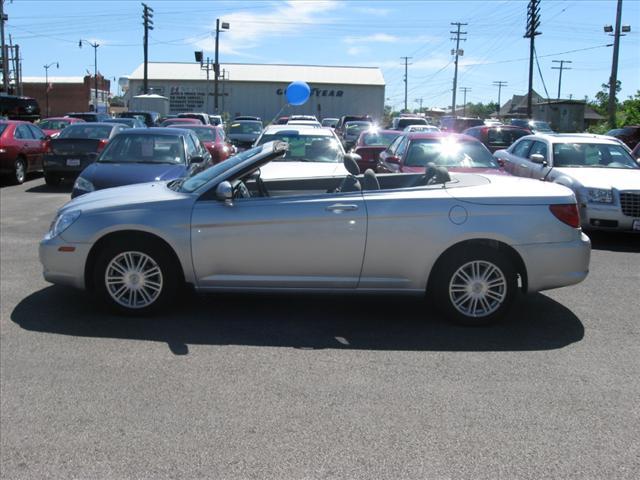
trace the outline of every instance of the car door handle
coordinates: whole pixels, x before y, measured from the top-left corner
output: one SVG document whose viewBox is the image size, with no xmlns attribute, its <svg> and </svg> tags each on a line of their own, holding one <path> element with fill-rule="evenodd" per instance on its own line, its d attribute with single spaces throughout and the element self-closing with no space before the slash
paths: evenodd
<svg viewBox="0 0 640 480">
<path fill-rule="evenodd" d="M 524 164 L 520 164 L 521 167 L 524 168 L 529 168 L 529 167 L 528 165 L 523 163 Z"/>
<path fill-rule="evenodd" d="M 324 210 L 331 211 L 338 213 L 345 211 L 353 211 L 358 209 L 358 206 L 354 204 L 336 204 L 329 206 Z"/>
</svg>

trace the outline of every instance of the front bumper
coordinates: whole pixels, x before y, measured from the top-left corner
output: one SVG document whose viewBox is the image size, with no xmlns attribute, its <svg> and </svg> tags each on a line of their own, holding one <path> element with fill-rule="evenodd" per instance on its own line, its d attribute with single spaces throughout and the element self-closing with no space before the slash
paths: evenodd
<svg viewBox="0 0 640 480">
<path fill-rule="evenodd" d="M 586 230 L 628 231 L 633 231 L 634 220 L 637 221 L 636 225 L 640 223 L 640 216 L 635 217 L 624 215 L 619 204 L 608 205 L 606 204 L 601 205 L 589 203 L 581 203 L 579 205 L 582 228 Z"/>
<path fill-rule="evenodd" d="M 588 274 L 591 250 L 591 243 L 589 238 L 581 231 L 578 239 L 570 242 L 534 244 L 517 245 L 515 248 L 523 259 L 527 272 L 527 292 L 534 292 L 567 286 L 579 283 L 585 279 Z"/>
<path fill-rule="evenodd" d="M 39 249 L 39 258 L 43 268 L 43 275 L 45 280 L 51 283 L 70 286 L 85 290 L 85 267 L 89 252 L 91 248 L 91 244 L 74 243 L 64 241 L 60 236 L 52 239 L 44 239 L 40 242 Z M 61 251 L 60 247 L 73 247 L 74 251 Z"/>
</svg>

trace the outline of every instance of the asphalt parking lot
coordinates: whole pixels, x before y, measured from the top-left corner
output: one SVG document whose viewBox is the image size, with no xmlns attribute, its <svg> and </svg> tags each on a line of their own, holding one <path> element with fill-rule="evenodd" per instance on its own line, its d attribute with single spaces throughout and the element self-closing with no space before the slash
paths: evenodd
<svg viewBox="0 0 640 480">
<path fill-rule="evenodd" d="M 506 323 L 488 328 L 465 328 L 448 325 L 426 302 L 412 298 L 319 296 L 188 296 L 176 309 L 159 318 L 137 319 L 114 317 L 99 310 L 85 293 L 47 284 L 42 278 L 36 249 L 55 212 L 69 197 L 69 185 L 51 190 L 38 176 L 20 186 L 1 187 L 0 300 L 0 477 L 10 479 L 57 478 L 183 478 L 256 479 L 345 478 L 380 479 L 419 478 L 609 478 L 639 478 L 640 463 L 640 236 L 594 234 L 591 273 L 583 284 L 521 298 Z"/>
</svg>

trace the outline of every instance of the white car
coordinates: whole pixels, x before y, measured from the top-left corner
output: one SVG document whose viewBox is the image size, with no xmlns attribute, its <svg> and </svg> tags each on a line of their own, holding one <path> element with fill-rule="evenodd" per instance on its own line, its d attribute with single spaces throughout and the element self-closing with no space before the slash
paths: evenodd
<svg viewBox="0 0 640 480">
<path fill-rule="evenodd" d="M 582 227 L 586 229 L 629 231 L 640 232 L 640 168 L 629 152 L 628 148 L 615 139 L 606 137 L 580 134 L 536 134 L 522 137 L 506 150 L 498 150 L 493 155 L 503 164 L 506 171 L 516 176 L 533 178 L 557 183 L 571 188 L 575 193 L 579 206 Z"/>
<path fill-rule="evenodd" d="M 261 171 L 261 178 L 266 179 L 343 176 L 349 174 L 344 165 L 345 150 L 333 130 L 329 128 L 286 124 L 288 125 L 272 125 L 267 127 L 258 138 L 254 145 L 261 145 L 274 140 L 284 141 L 289 144 L 289 150 L 281 157 L 264 166 Z"/>
</svg>

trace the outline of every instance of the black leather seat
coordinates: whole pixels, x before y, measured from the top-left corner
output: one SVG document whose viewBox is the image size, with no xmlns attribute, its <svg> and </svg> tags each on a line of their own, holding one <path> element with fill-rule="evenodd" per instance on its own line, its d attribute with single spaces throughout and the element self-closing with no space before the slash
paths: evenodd
<svg viewBox="0 0 640 480">
<path fill-rule="evenodd" d="M 380 185 L 375 173 L 372 169 L 367 169 L 364 174 L 363 183 L 363 190 L 380 190 Z"/>
</svg>

